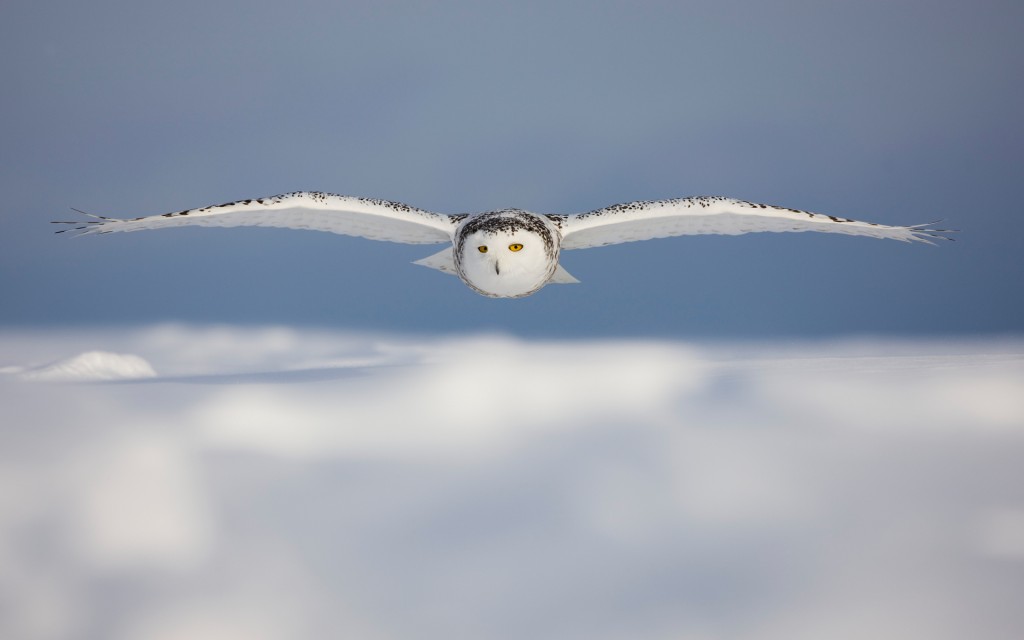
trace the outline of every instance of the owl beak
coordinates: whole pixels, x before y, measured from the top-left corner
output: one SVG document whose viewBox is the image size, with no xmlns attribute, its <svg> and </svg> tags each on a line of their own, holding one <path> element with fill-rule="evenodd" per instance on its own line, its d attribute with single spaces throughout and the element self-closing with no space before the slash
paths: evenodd
<svg viewBox="0 0 1024 640">
<path fill-rule="evenodd" d="M 500 262 L 496 260 L 495 263 L 495 270 L 496 274 L 500 275 Z"/>
</svg>

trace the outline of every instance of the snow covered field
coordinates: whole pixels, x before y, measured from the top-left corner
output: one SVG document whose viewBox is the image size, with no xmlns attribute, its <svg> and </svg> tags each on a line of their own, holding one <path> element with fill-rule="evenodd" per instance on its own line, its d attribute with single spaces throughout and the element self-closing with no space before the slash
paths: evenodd
<svg viewBox="0 0 1024 640">
<path fill-rule="evenodd" d="M 324 638 L 668 639 L 1021 638 L 1024 625 L 1024 341 L 1006 340 L 897 342 L 859 340 L 784 344 L 633 341 L 544 342 L 496 336 L 414 337 L 297 330 L 168 325 L 128 330 L 2 331 L 0 342 L 0 638 L 21 639 L 206 640 Z"/>
</svg>

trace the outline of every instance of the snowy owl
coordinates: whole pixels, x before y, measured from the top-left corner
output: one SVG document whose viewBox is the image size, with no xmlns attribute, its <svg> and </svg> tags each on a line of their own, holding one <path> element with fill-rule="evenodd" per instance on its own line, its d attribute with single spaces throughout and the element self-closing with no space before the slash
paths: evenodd
<svg viewBox="0 0 1024 640">
<path fill-rule="evenodd" d="M 572 215 L 530 213 L 519 209 L 504 209 L 471 214 L 439 214 L 390 201 L 317 192 L 297 192 L 130 219 L 119 219 L 89 214 L 93 221 L 57 222 L 86 233 L 124 232 L 191 225 L 218 227 L 255 226 L 316 230 L 377 240 L 413 244 L 445 244 L 445 249 L 414 263 L 457 276 L 472 290 L 487 297 L 516 298 L 531 295 L 549 283 L 572 283 L 579 282 L 559 265 L 560 251 L 682 235 L 715 234 L 737 235 L 752 232 L 817 231 L 930 243 L 931 238 L 948 239 L 930 225 L 890 226 L 715 196 L 705 196 L 665 200 L 632 202 Z"/>
</svg>

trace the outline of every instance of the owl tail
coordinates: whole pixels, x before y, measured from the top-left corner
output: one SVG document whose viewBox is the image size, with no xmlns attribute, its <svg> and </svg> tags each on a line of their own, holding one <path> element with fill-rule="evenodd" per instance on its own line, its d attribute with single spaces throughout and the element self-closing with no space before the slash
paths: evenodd
<svg viewBox="0 0 1024 640">
<path fill-rule="evenodd" d="M 579 283 L 579 280 L 574 277 L 570 274 L 559 264 L 549 283 L 564 284 L 572 284 Z"/>
<path fill-rule="evenodd" d="M 448 247 L 437 253 L 422 259 L 412 262 L 415 264 L 438 270 L 453 275 L 458 275 L 454 262 L 452 247 Z"/>
</svg>

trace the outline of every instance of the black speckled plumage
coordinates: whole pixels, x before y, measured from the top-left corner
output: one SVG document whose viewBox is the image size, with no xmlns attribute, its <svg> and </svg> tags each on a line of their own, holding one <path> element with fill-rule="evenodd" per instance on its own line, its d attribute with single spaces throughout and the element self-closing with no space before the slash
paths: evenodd
<svg viewBox="0 0 1024 640">
<path fill-rule="evenodd" d="M 931 243 L 949 232 L 929 225 L 893 226 L 718 196 L 702 196 L 665 200 L 627 202 L 579 214 L 535 214 L 514 208 L 473 214 L 440 214 L 384 199 L 345 196 L 317 191 L 300 191 L 148 216 L 121 219 L 84 213 L 91 220 L 55 222 L 69 227 L 57 232 L 78 231 L 85 235 L 187 226 L 233 227 L 256 226 L 316 230 L 377 240 L 415 244 L 449 244 L 451 248 L 417 262 L 447 273 L 456 273 L 477 292 L 498 297 L 518 297 L 531 294 L 548 282 L 572 282 L 576 281 L 556 265 L 561 251 L 681 235 L 719 234 L 734 235 L 753 232 L 792 232 L 813 231 Z M 510 235 L 519 231 L 540 238 L 544 256 L 540 284 L 518 293 L 495 293 L 473 285 L 464 273 L 462 261 L 466 238 L 477 232 Z"/>
<path fill-rule="evenodd" d="M 546 254 L 552 259 L 557 258 L 559 247 L 557 235 L 545 224 L 541 216 L 516 209 L 508 209 L 482 213 L 472 217 L 457 231 L 455 243 L 456 256 L 464 250 L 465 239 L 474 232 L 511 234 L 518 230 L 522 230 L 537 235 L 542 239 Z"/>
</svg>

